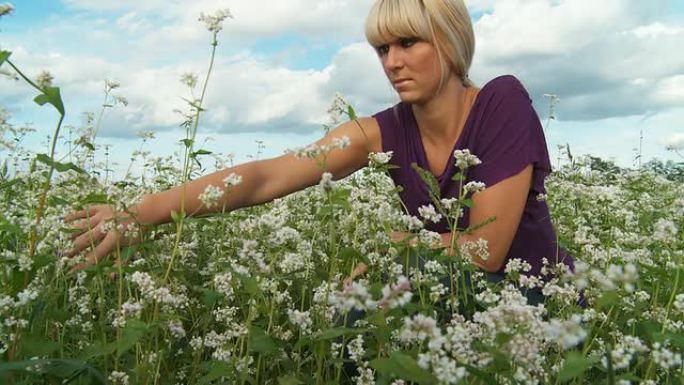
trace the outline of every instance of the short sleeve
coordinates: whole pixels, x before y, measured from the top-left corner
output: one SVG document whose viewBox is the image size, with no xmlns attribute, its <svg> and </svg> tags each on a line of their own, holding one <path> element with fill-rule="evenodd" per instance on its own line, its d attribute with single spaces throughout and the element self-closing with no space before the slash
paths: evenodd
<svg viewBox="0 0 684 385">
<path fill-rule="evenodd" d="M 486 97 L 486 107 L 476 134 L 475 146 L 470 151 L 478 156 L 482 163 L 468 170 L 468 179 L 483 182 L 487 186 L 492 186 L 503 180 L 515 175 L 522 171 L 527 165 L 532 164 L 534 168 L 532 190 L 536 193 L 544 193 L 544 179 L 550 172 L 550 162 L 541 124 L 525 89 L 516 78 L 509 76 L 501 79 Z"/>
</svg>

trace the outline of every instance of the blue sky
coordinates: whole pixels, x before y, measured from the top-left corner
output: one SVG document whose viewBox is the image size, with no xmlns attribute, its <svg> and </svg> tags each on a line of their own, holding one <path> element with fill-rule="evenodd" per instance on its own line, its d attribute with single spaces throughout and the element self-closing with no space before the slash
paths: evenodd
<svg viewBox="0 0 684 385">
<path fill-rule="evenodd" d="M 22 0 L 11 2 L 17 11 L 0 20 L 0 48 L 13 51 L 13 60 L 33 76 L 44 69 L 49 70 L 62 90 L 68 111 L 67 123 L 78 126 L 83 120 L 82 111 L 99 112 L 104 78 L 118 81 L 123 86 L 117 91 L 129 100 L 128 108 L 118 107 L 107 112 L 98 142 L 117 148 L 117 161 L 125 168 L 129 150 L 138 144 L 133 132 L 144 128 L 157 132 L 153 151 L 168 154 L 183 135 L 175 108 L 183 108 L 182 98 L 189 95 L 177 80 L 182 72 L 204 73 L 209 51 L 209 35 L 197 20 L 199 14 L 228 6 L 235 16 L 221 33 L 217 64 L 210 84 L 206 117 L 200 130 L 202 137 L 214 138 L 207 146 L 215 152 L 234 153 L 240 162 L 257 152 L 257 140 L 265 144 L 262 156 L 277 156 L 288 148 L 304 145 L 320 137 L 327 108 L 339 91 L 363 114 L 371 114 L 397 101 L 363 35 L 363 20 L 373 0 L 328 1 L 288 0 L 200 0 L 190 3 L 177 0 L 118 1 L 88 0 Z M 591 0 L 466 0 L 475 23 L 477 50 L 471 76 L 481 85 L 501 74 L 515 74 L 526 85 L 543 120 L 547 114 L 546 92 L 561 96 L 556 115 L 546 134 L 553 159 L 558 145 L 569 143 L 575 154 L 589 153 L 632 167 L 641 129 L 644 133 L 643 158 L 683 160 L 665 149 L 666 144 L 684 145 L 684 26 L 684 1 Z M 23 84 L 0 78 L 0 105 L 11 112 L 13 124 L 32 123 L 38 132 L 27 141 L 40 151 L 56 120 L 52 111 L 32 105 L 32 92 Z"/>
</svg>

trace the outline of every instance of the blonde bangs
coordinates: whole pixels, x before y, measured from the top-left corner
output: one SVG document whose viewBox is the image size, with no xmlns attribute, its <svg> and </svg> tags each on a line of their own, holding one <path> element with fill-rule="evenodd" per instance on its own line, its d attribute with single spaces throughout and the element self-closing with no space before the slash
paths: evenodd
<svg viewBox="0 0 684 385">
<path fill-rule="evenodd" d="M 433 39 L 427 16 L 421 0 L 378 0 L 374 5 L 369 14 L 367 19 L 365 32 L 367 40 L 374 48 L 390 42 L 401 37 L 416 37 L 422 40 L 432 43 Z"/>
</svg>

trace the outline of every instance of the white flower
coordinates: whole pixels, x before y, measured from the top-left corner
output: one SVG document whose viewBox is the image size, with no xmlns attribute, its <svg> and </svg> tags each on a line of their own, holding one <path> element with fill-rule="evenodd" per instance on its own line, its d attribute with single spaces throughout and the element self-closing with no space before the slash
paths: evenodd
<svg viewBox="0 0 684 385">
<path fill-rule="evenodd" d="M 340 137 L 337 137 L 332 139 L 332 141 L 330 149 L 339 148 L 339 149 L 343 149 L 347 147 L 351 144 L 351 142 L 348 136 L 344 136 Z"/>
<path fill-rule="evenodd" d="M 311 318 L 310 311 L 303 311 L 288 309 L 288 317 L 291 323 L 300 329 L 300 330 L 303 335 L 307 335 L 311 334 L 312 330 L 313 322 Z"/>
<path fill-rule="evenodd" d="M 485 238 L 480 238 L 476 241 L 466 241 L 460 246 L 461 252 L 463 256 L 472 260 L 475 258 L 478 258 L 484 261 L 488 260 L 490 256 L 488 246 L 488 242 Z"/>
<path fill-rule="evenodd" d="M 223 182 L 226 188 L 231 187 L 233 187 L 239 185 L 242 181 L 242 176 L 235 173 L 232 173 L 223 179 Z"/>
<path fill-rule="evenodd" d="M 193 88 L 197 85 L 198 79 L 197 75 L 191 72 L 186 72 L 181 75 L 180 79 L 181 83 L 189 87 L 189 88 Z"/>
<path fill-rule="evenodd" d="M 484 183 L 475 181 L 470 181 L 472 182 L 468 182 L 464 187 L 463 185 L 463 191 L 464 195 L 468 195 L 470 193 L 476 193 L 484 191 L 486 187 Z"/>
<path fill-rule="evenodd" d="M 363 336 L 364 335 L 360 334 L 348 343 L 347 348 L 349 355 L 350 359 L 358 363 L 360 363 L 365 353 L 365 350 L 363 345 L 364 339 L 363 341 Z"/>
<path fill-rule="evenodd" d="M 322 175 L 321 180 L 319 184 L 319 187 L 325 192 L 332 190 L 333 186 L 333 175 L 329 172 L 324 172 Z"/>
<path fill-rule="evenodd" d="M 39 74 L 36 79 L 36 83 L 40 88 L 44 88 L 52 86 L 52 81 L 53 83 L 54 77 L 48 71 L 44 70 L 39 73 Z"/>
<path fill-rule="evenodd" d="M 229 9 L 224 8 L 216 11 L 213 15 L 209 15 L 202 13 L 200 15 L 199 20 L 205 23 L 207 28 L 209 32 L 217 33 L 221 31 L 223 27 L 223 23 L 225 19 L 233 17 Z"/>
<path fill-rule="evenodd" d="M 437 213 L 435 207 L 431 204 L 427 204 L 429 205 L 424 205 L 419 207 L 418 210 L 420 216 L 427 220 L 437 223 L 441 220 L 442 216 L 441 214 Z"/>
<path fill-rule="evenodd" d="M 108 377 L 108 380 L 114 385 L 128 385 L 129 383 L 129 376 L 124 372 L 116 371 L 112 371 Z"/>
<path fill-rule="evenodd" d="M 671 351 L 664 346 L 659 343 L 655 343 L 653 346 L 652 357 L 655 363 L 665 370 L 669 370 L 670 368 L 674 368 L 682 365 L 682 357 L 680 353 L 675 353 Z"/>
<path fill-rule="evenodd" d="M 173 320 L 169 321 L 168 326 L 170 332 L 175 338 L 180 339 L 185 337 L 186 333 L 180 320 Z"/>
<path fill-rule="evenodd" d="M 396 284 L 387 285 L 382 289 L 383 297 L 378 303 L 378 308 L 390 308 L 390 309 L 403 306 L 409 303 L 412 297 L 412 293 L 410 291 L 411 286 L 409 280 L 404 276 L 399 276 Z"/>
<path fill-rule="evenodd" d="M 668 241 L 673 239 L 676 237 L 678 230 L 674 222 L 663 218 L 660 218 L 654 226 L 653 238 L 660 241 Z"/>
<path fill-rule="evenodd" d="M 480 159 L 476 156 L 470 153 L 468 149 L 462 150 L 455 150 L 453 155 L 456 160 L 456 166 L 463 170 L 467 169 L 468 167 L 475 166 L 481 164 Z"/>
<path fill-rule="evenodd" d="M 566 320 L 552 319 L 545 326 L 545 331 L 548 339 L 556 342 L 565 349 L 568 349 L 582 342 L 587 337 L 587 332 L 582 327 L 582 316 L 578 314 L 574 314 L 570 319 Z"/>
<path fill-rule="evenodd" d="M 389 151 L 385 152 L 381 152 L 377 153 L 371 152 L 368 157 L 369 157 L 369 165 L 372 167 L 386 164 L 389 162 L 393 155 L 393 151 Z"/>
<path fill-rule="evenodd" d="M 208 185 L 205 189 L 203 193 L 201 193 L 198 197 L 203 204 L 208 208 L 212 208 L 213 207 L 218 206 L 219 202 L 223 196 L 224 190 L 217 186 L 212 185 Z"/>
</svg>

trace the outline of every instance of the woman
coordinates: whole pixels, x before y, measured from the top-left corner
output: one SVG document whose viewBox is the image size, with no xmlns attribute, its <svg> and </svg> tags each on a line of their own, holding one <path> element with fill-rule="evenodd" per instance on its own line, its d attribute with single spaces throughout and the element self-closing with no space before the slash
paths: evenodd
<svg viewBox="0 0 684 385">
<path fill-rule="evenodd" d="M 340 125 L 316 144 L 325 145 L 346 135 L 352 143 L 347 148 L 334 150 L 327 158 L 327 167 L 335 179 L 344 177 L 365 166 L 370 152 L 393 151 L 393 163 L 400 167 L 390 173 L 396 184 L 403 186 L 401 197 L 411 214 L 418 215 L 418 207 L 431 203 L 426 189 L 411 162 L 431 171 L 438 179 L 443 197 L 458 196 L 460 185 L 450 179 L 457 169 L 452 158 L 453 150 L 468 149 L 483 162 L 467 170 L 467 181 L 483 181 L 487 188 L 473 195 L 474 206 L 458 221 L 461 229 L 495 216 L 495 221 L 455 240 L 458 244 L 483 238 L 488 244 L 488 257 L 475 255 L 472 262 L 487 273 L 502 274 L 508 258 L 521 258 L 532 266 L 531 274 L 539 275 L 544 257 L 552 264 L 562 261 L 572 269 L 572 260 L 559 250 L 546 203 L 536 197 L 545 192 L 543 183 L 551 168 L 540 122 L 522 85 L 512 76 L 498 77 L 479 89 L 467 78 L 474 51 L 474 34 L 468 12 L 462 0 L 377 0 L 367 19 L 366 35 L 369 42 L 376 50 L 386 75 L 401 100 L 400 104 L 374 115 Z M 287 154 L 276 158 L 248 163 L 211 174 L 174 189 L 146 196 L 129 214 L 112 212 L 110 206 L 97 206 L 72 214 L 68 218 L 80 231 L 75 238 L 72 256 L 86 249 L 94 239 L 96 245 L 80 268 L 96 263 L 120 244 L 135 242 L 116 233 L 99 231 L 113 216 L 127 223 L 157 224 L 171 221 L 171 212 L 203 214 L 213 211 L 202 204 L 199 196 L 209 185 L 222 186 L 224 179 L 233 173 L 242 176 L 242 183 L 232 188 L 215 207 L 224 207 L 229 210 L 260 204 L 316 184 L 321 178 L 323 172 L 314 161 Z M 442 234 L 444 245 L 452 245 L 451 235 L 443 219 L 426 227 Z M 407 235 L 395 233 L 396 240 Z M 360 266 L 355 273 L 363 273 L 364 267 Z"/>
</svg>

